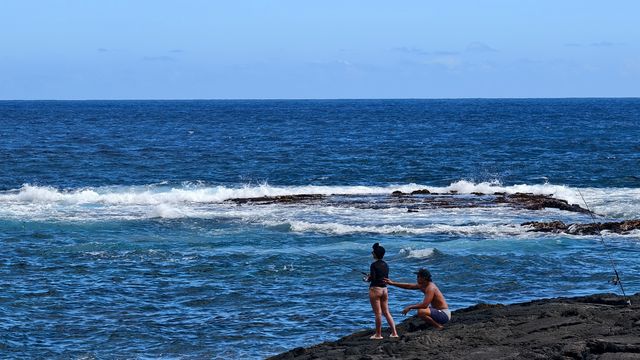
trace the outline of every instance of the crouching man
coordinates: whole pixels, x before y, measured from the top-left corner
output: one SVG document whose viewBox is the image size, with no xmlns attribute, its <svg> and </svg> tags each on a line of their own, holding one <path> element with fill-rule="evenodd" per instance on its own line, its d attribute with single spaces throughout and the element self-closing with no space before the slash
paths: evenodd
<svg viewBox="0 0 640 360">
<path fill-rule="evenodd" d="M 442 330 L 444 324 L 451 320 L 451 313 L 444 297 L 441 292 L 432 280 L 431 273 L 426 269 L 422 268 L 416 272 L 417 276 L 417 283 L 413 284 L 396 282 L 387 278 L 383 279 L 386 284 L 404 289 L 413 290 L 419 290 L 424 293 L 424 298 L 422 302 L 405 307 L 402 312 L 404 316 L 413 309 L 418 309 L 418 316 L 438 330 Z"/>
</svg>

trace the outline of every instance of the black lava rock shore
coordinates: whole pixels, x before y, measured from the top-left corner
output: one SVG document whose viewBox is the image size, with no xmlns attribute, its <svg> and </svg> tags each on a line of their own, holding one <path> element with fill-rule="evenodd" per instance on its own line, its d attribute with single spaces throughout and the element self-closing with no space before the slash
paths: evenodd
<svg viewBox="0 0 640 360">
<path fill-rule="evenodd" d="M 382 332 L 386 335 L 384 340 L 370 340 L 373 330 L 362 331 L 345 337 L 334 342 L 327 342 L 307 348 L 298 348 L 275 356 L 270 359 L 480 359 L 640 359 L 640 293 L 630 297 L 631 306 L 622 297 L 610 294 L 600 294 L 583 297 L 546 299 L 511 305 L 493 305 L 481 304 L 454 312 L 450 323 L 441 331 L 434 330 L 415 317 L 409 318 L 398 325 L 399 339 L 388 339 L 388 330 Z"/>
</svg>

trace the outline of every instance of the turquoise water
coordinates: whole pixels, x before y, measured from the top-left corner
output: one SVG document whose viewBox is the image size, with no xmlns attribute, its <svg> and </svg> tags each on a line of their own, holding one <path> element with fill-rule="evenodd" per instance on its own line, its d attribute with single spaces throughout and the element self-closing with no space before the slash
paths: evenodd
<svg viewBox="0 0 640 360">
<path fill-rule="evenodd" d="M 381 242 L 386 248 L 392 278 L 409 282 L 416 267 L 427 266 L 454 310 L 480 302 L 518 302 L 537 298 L 620 291 L 608 282 L 614 274 L 600 238 L 527 232 L 520 223 L 535 220 L 591 221 L 587 215 L 551 209 L 532 211 L 496 206 L 488 208 L 450 207 L 407 212 L 407 206 L 385 204 L 386 196 L 396 189 L 407 192 L 425 188 L 437 192 L 530 192 L 549 195 L 584 206 L 579 193 L 606 222 L 640 218 L 640 99 L 595 99 L 531 100 L 204 101 L 0 102 L 0 289 L 0 352 L 8 358 L 258 358 L 374 327 L 365 284 L 356 270 L 368 271 L 371 244 Z M 624 235 L 604 234 L 605 242 L 620 271 L 628 294 L 640 291 L 640 233 Z M 225 199 L 312 193 L 329 196 L 320 202 L 294 204 L 235 204 Z M 392 288 L 390 304 L 397 321 L 404 304 L 417 301 L 419 294 Z"/>
</svg>

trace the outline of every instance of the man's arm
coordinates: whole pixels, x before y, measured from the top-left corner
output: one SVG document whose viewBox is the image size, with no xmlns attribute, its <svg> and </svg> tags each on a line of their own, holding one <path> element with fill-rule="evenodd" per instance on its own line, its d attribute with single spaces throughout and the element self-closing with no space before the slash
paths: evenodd
<svg viewBox="0 0 640 360">
<path fill-rule="evenodd" d="M 390 280 L 392 279 L 384 278 L 384 282 L 389 285 L 395 286 L 404 289 L 413 290 L 417 290 L 419 289 L 419 285 L 417 283 L 413 284 L 407 283 L 401 283 Z"/>
<path fill-rule="evenodd" d="M 425 291 L 425 296 L 422 302 L 412 305 L 410 305 L 404 308 L 402 312 L 404 316 L 405 315 L 412 309 L 424 309 L 428 307 L 433 299 L 434 295 L 435 295 L 435 291 L 432 287 L 428 287 L 426 293 Z"/>
</svg>

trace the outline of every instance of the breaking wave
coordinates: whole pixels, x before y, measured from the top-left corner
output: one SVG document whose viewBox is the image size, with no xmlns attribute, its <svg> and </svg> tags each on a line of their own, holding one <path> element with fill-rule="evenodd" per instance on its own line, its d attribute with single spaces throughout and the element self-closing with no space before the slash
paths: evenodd
<svg viewBox="0 0 640 360">
<path fill-rule="evenodd" d="M 293 232 L 313 232 L 336 235 L 359 234 L 364 234 L 368 233 L 373 234 L 389 235 L 393 234 L 398 235 L 413 235 L 436 234 L 467 235 L 482 234 L 492 236 L 517 236 L 526 234 L 528 229 L 514 224 L 490 224 L 468 225 L 431 224 L 423 225 L 408 224 L 398 225 L 371 225 L 367 226 L 336 223 L 316 223 L 300 221 L 290 221 L 292 222 L 278 224 L 268 223 L 272 226 L 288 226 L 288 229 Z"/>
<path fill-rule="evenodd" d="M 436 248 L 414 249 L 410 247 L 405 247 L 407 248 L 402 248 L 399 252 L 399 254 L 405 257 L 409 258 L 424 259 L 433 256 L 436 251 Z"/>
<path fill-rule="evenodd" d="M 224 200 L 234 199 L 309 194 L 354 196 L 387 195 L 395 191 L 406 193 L 426 189 L 433 193 L 483 194 L 504 193 L 511 194 L 519 192 L 548 195 L 585 207 L 579 193 L 584 196 L 590 208 L 597 213 L 608 217 L 630 219 L 640 217 L 640 188 L 574 188 L 562 185 L 544 184 L 525 184 L 504 186 L 498 182 L 473 183 L 461 180 L 444 187 L 437 187 L 414 184 L 379 186 L 275 186 L 267 184 L 237 186 L 213 186 L 187 184 L 172 187 L 165 184 L 157 184 L 142 186 L 113 186 L 60 189 L 50 186 L 40 186 L 25 184 L 21 188 L 0 192 L 0 218 L 79 220 L 86 219 L 97 220 L 118 218 L 124 219 L 165 218 L 206 218 L 224 216 L 231 205 Z M 283 215 L 293 231 L 314 231 L 340 234 L 369 232 L 387 234 L 403 233 L 416 234 L 433 232 L 434 226 L 421 227 L 380 223 L 373 224 L 359 223 L 322 222 L 305 220 L 297 222 L 297 216 L 290 217 L 288 213 Z M 250 218 L 252 213 L 262 213 L 258 206 L 243 206 L 243 218 Z M 473 226 L 467 229 L 451 226 L 450 232 L 475 231 Z M 298 204 L 299 212 L 308 212 L 309 205 Z M 436 231 L 450 231 L 441 227 Z"/>
</svg>

